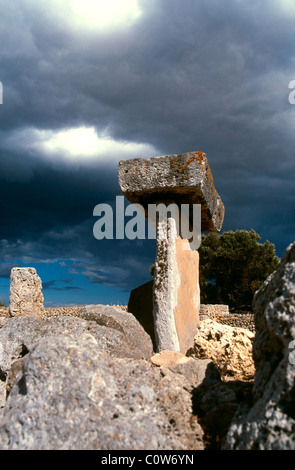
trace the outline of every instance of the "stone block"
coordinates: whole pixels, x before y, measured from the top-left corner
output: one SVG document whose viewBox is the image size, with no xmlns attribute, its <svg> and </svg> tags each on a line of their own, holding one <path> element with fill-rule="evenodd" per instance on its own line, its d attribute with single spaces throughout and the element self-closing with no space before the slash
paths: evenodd
<svg viewBox="0 0 295 470">
<path fill-rule="evenodd" d="M 44 299 L 42 291 L 42 283 L 40 278 L 37 273 L 35 268 L 26 268 L 16 267 L 11 270 L 10 283 L 9 310 L 10 316 L 32 316 L 41 317 L 44 312 Z"/>
<path fill-rule="evenodd" d="M 215 188 L 211 171 L 208 162 L 206 154 L 202 152 L 197 151 L 175 155 L 162 156 L 144 159 L 138 158 L 119 162 L 118 171 L 118 176 L 120 187 L 122 192 L 131 203 L 141 204 L 147 212 L 148 204 L 162 203 L 191 204 L 201 204 L 201 228 L 202 232 L 218 232 L 222 227 L 224 216 L 224 206 Z"/>
</svg>

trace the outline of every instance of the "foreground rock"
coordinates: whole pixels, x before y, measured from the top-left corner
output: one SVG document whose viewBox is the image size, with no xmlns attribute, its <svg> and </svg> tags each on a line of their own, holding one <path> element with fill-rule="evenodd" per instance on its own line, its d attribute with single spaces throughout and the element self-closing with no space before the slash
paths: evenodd
<svg viewBox="0 0 295 470">
<path fill-rule="evenodd" d="M 169 449 L 174 450 L 203 449 L 203 432 L 194 415 L 191 391 L 197 376 L 197 368 L 194 375 L 187 375 L 180 370 L 176 372 L 153 365 L 150 361 L 153 351 L 151 340 L 132 314 L 116 308 L 101 306 L 88 306 L 81 310 L 82 318 L 74 317 L 39 318 L 19 317 L 10 319 L 0 330 L 0 377 L 5 394 L 0 419 L 0 449 L 88 449 L 122 450 L 141 449 Z"/>
<path fill-rule="evenodd" d="M 22 370 L 12 389 L 2 416 L 0 431 L 0 449 L 117 449 L 126 450 L 149 449 L 203 449 L 201 429 L 198 424 L 190 423 L 191 411 L 191 396 L 183 387 L 183 378 L 161 377 L 161 371 L 153 370 L 147 362 L 112 357 L 99 349 L 97 340 L 90 333 L 84 333 L 77 340 L 67 336 L 47 336 L 41 339 L 35 349 L 25 358 Z"/>
<path fill-rule="evenodd" d="M 207 359 L 202 360 L 195 358 L 186 356 L 179 352 L 164 350 L 150 358 L 151 363 L 156 366 L 161 368 L 164 373 L 168 369 L 173 372 L 181 375 L 185 377 L 187 381 L 186 387 L 188 387 L 191 391 L 201 385 L 205 379 L 210 370 L 212 370 L 212 365 L 214 370 L 212 373 L 217 381 L 220 382 L 220 376 L 217 370 L 214 366 L 211 360 Z"/>
<path fill-rule="evenodd" d="M 100 350 L 106 352 L 112 356 L 148 360 L 153 353 L 152 341 L 132 314 L 116 308 L 100 305 L 89 305 L 80 310 L 81 318 L 63 316 L 54 318 L 16 317 L 9 320 L 0 330 L 0 407 L 4 406 L 6 398 L 6 385 L 11 382 L 16 363 L 35 348 L 43 336 L 67 335 L 77 339 L 82 335 L 91 334 L 95 339 Z"/>
<path fill-rule="evenodd" d="M 270 276 L 256 293 L 254 298 L 253 307 L 255 318 L 256 334 L 253 346 L 253 353 L 256 369 L 253 391 L 254 404 L 250 407 L 239 409 L 231 425 L 223 449 L 295 450 L 295 362 L 294 357 L 295 341 L 295 242 L 288 247 L 288 248 L 277 270 Z"/>
<path fill-rule="evenodd" d="M 10 283 L 9 306 L 9 312 L 11 316 L 32 316 L 41 317 L 44 312 L 44 299 L 42 291 L 42 282 L 35 269 L 36 268 L 24 268 L 16 267 L 11 269 Z"/>
<path fill-rule="evenodd" d="M 252 346 L 254 335 L 251 331 L 243 328 L 233 327 L 226 325 L 222 325 L 210 319 L 206 319 L 201 321 L 197 328 L 197 333 L 194 339 L 194 352 L 199 359 L 208 358 L 212 360 L 219 371 L 223 380 L 239 380 L 244 381 L 253 380 L 255 371 L 252 355 Z"/>
</svg>

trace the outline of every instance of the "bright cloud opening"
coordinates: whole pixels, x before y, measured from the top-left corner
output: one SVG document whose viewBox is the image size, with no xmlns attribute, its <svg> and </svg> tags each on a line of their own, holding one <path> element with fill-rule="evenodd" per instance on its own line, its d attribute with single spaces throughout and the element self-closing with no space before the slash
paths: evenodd
<svg viewBox="0 0 295 470">
<path fill-rule="evenodd" d="M 141 15 L 141 10 L 139 7 L 138 0 L 68 0 L 68 11 L 69 15 L 67 21 L 71 23 L 71 25 L 80 29 L 97 30 L 104 30 L 113 27 L 117 27 L 128 26 L 138 19 Z"/>
<path fill-rule="evenodd" d="M 276 7 L 284 14 L 290 17 L 295 15 L 295 4 L 294 0 L 272 0 L 272 4 Z"/>
<path fill-rule="evenodd" d="M 99 139 L 94 128 L 81 127 L 72 129 L 59 131 L 57 133 L 45 131 L 41 131 L 41 136 L 42 140 L 41 145 L 46 152 L 51 154 L 60 153 L 72 157 L 86 156 L 91 157 L 99 153 L 102 149 L 104 139 Z"/>
<path fill-rule="evenodd" d="M 56 161 L 68 161 L 80 163 L 87 161 L 118 161 L 125 158 L 148 157 L 157 155 L 155 148 L 150 144 L 119 140 L 115 140 L 107 131 L 103 131 L 99 135 L 94 127 L 78 127 L 58 131 L 46 130 L 40 130 L 33 128 L 16 131 L 6 140 L 6 146 L 9 147 L 17 142 L 20 149 L 26 149 L 37 156 Z"/>
</svg>

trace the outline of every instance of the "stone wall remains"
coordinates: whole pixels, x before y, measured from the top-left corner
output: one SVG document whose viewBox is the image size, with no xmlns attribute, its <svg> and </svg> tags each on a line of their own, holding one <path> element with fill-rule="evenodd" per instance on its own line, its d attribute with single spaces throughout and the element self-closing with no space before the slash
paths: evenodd
<svg viewBox="0 0 295 470">
<path fill-rule="evenodd" d="M 228 305 L 216 304 L 201 304 L 199 317 L 201 321 L 207 318 L 209 318 L 219 323 L 224 324 L 235 327 L 245 328 L 253 332 L 255 332 L 254 314 L 250 313 L 230 313 Z"/>
</svg>

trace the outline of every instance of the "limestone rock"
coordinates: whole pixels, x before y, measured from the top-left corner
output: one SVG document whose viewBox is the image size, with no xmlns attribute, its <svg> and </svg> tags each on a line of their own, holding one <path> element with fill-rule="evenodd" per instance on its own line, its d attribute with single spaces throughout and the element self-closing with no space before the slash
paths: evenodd
<svg viewBox="0 0 295 470">
<path fill-rule="evenodd" d="M 119 357 L 128 357 L 136 359 L 144 359 L 148 360 L 153 354 L 153 350 L 151 340 L 133 315 L 117 308 L 101 305 L 89 305 L 80 310 L 82 318 L 77 317 L 63 316 L 47 318 L 43 318 L 15 317 L 8 320 L 0 330 L 0 373 L 7 374 L 10 369 L 13 362 L 31 351 L 37 344 L 43 336 L 65 335 L 69 335 L 76 338 L 86 333 L 90 333 L 96 338 L 100 350 L 107 352 L 111 355 Z"/>
<path fill-rule="evenodd" d="M 9 318 L 4 316 L 0 316 L 0 328 L 7 322 Z"/>
<path fill-rule="evenodd" d="M 254 335 L 251 331 L 242 328 L 232 327 L 226 325 L 222 325 L 210 319 L 205 319 L 198 325 L 196 334 L 194 340 L 194 351 L 197 357 L 202 358 L 208 358 L 212 360 L 219 371 L 223 380 L 240 380 L 245 381 L 254 379 L 255 369 L 252 354 L 252 347 Z"/>
<path fill-rule="evenodd" d="M 210 377 L 214 377 L 220 382 L 220 376 L 217 370 L 214 366 L 210 369 L 210 364 L 214 365 L 210 359 L 200 359 L 193 357 L 188 357 L 179 352 L 164 350 L 150 358 L 151 363 L 165 371 L 167 369 L 171 370 L 174 373 L 182 375 L 187 380 L 186 388 L 191 391 L 197 388 L 203 381 L 209 372 Z"/>
<path fill-rule="evenodd" d="M 153 345 L 150 337 L 132 313 L 123 310 L 119 308 L 102 305 L 87 305 L 81 309 L 80 317 L 90 322 L 95 322 L 98 333 L 95 334 L 96 339 L 100 342 L 101 347 L 107 349 L 110 353 L 119 357 L 131 357 L 135 359 L 144 359 L 148 360 L 153 354 Z M 100 332 L 103 328 L 105 333 L 102 336 Z"/>
<path fill-rule="evenodd" d="M 138 158 L 119 162 L 118 171 L 118 176 L 120 187 L 122 192 L 131 203 L 140 203 L 146 210 L 148 205 L 154 203 L 172 201 L 177 204 L 185 203 L 190 204 L 201 204 L 202 232 L 216 232 L 220 230 L 222 226 L 224 217 L 224 206 L 215 188 L 211 171 L 208 162 L 206 154 L 202 152 L 195 151 L 176 155 L 162 156 L 144 159 Z"/>
<path fill-rule="evenodd" d="M 85 306 L 81 311 L 82 318 L 66 316 L 47 318 L 23 317 L 15 317 L 8 320 L 0 330 L 0 408 L 5 405 L 6 397 L 13 384 L 14 378 L 15 363 L 24 357 L 33 350 L 44 336 L 54 336 L 58 335 L 67 336 L 78 339 L 90 333 L 96 339 L 99 350 L 112 356 L 124 358 L 144 359 L 148 360 L 153 354 L 153 349 L 151 340 L 133 315 L 117 308 L 100 305 Z"/>
<path fill-rule="evenodd" d="M 232 423 L 224 447 L 226 449 L 242 450 L 246 449 L 269 450 L 295 450 L 295 367 L 292 352 L 295 348 L 295 242 L 288 247 L 277 270 L 270 275 L 254 296 L 253 309 L 255 318 L 256 334 L 253 345 L 253 354 L 256 370 L 253 391 L 254 405 L 247 409 L 240 409 Z"/>
<path fill-rule="evenodd" d="M 9 312 L 11 316 L 32 316 L 41 317 L 44 311 L 44 299 L 42 291 L 42 283 L 40 278 L 37 273 L 35 268 L 24 268 L 16 267 L 11 269 L 10 283 L 9 306 Z"/>
<path fill-rule="evenodd" d="M 197 422 L 191 420 L 191 394 L 183 389 L 181 378 L 167 376 L 163 377 L 159 369 L 153 369 L 147 361 L 113 357 L 101 350 L 97 341 L 92 334 L 86 333 L 78 337 L 56 335 L 43 337 L 31 353 L 26 356 L 21 370 L 10 393 L 0 421 L 0 449 L 35 450 L 53 449 L 66 450 L 89 450 L 93 449 L 114 450 L 180 450 L 203 449 L 201 429 Z"/>
<path fill-rule="evenodd" d="M 6 376 L 11 368 L 12 363 L 25 355 L 35 347 L 37 343 L 44 333 L 46 326 L 46 322 L 40 318 L 22 316 L 20 317 L 16 317 L 9 319 L 1 329 L 0 332 L 0 374 Z"/>
<path fill-rule="evenodd" d="M 193 360 L 193 358 L 188 357 L 183 354 L 179 352 L 172 351 L 166 350 L 164 350 L 159 353 L 156 354 L 150 358 L 150 360 L 154 365 L 161 366 L 169 368 L 176 366 L 176 365 L 186 363 Z"/>
</svg>

